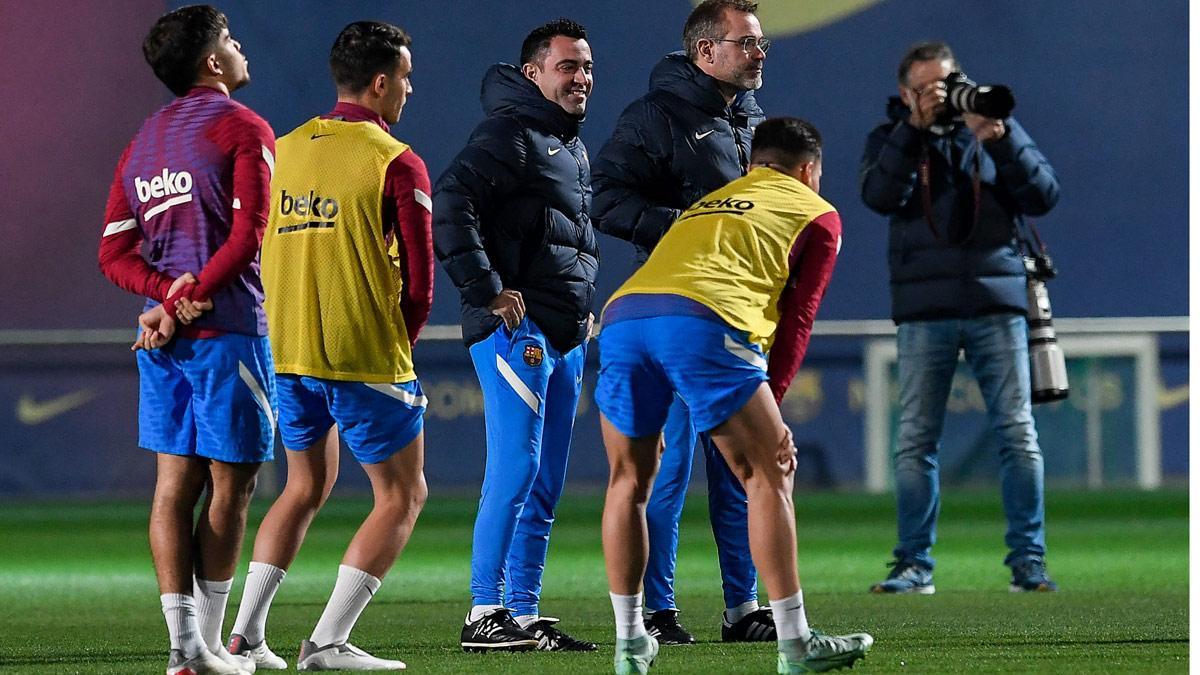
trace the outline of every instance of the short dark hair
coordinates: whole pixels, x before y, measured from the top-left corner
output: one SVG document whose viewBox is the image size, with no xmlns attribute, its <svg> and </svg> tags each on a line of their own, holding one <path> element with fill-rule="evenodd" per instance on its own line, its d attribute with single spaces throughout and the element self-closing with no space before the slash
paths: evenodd
<svg viewBox="0 0 1200 675">
<path fill-rule="evenodd" d="M 587 40 L 586 30 L 581 24 L 566 18 L 558 18 L 532 30 L 524 40 L 521 48 L 519 65 L 531 63 L 541 67 L 549 48 L 551 40 L 558 35 L 576 39 Z"/>
<path fill-rule="evenodd" d="M 728 29 L 724 20 L 726 9 L 753 14 L 757 12 L 758 3 L 747 0 L 703 0 L 689 15 L 684 26 L 682 40 L 689 59 L 694 61 L 698 55 L 696 44 L 699 39 L 713 37 L 722 37 Z"/>
<path fill-rule="evenodd" d="M 410 47 L 412 42 L 410 35 L 398 26 L 378 21 L 357 21 L 346 26 L 338 35 L 331 49 L 329 62 L 333 79 L 337 89 L 351 93 L 359 93 L 366 89 L 378 74 L 392 74 L 398 66 L 401 56 L 401 49 Z"/>
<path fill-rule="evenodd" d="M 154 24 L 142 45 L 143 55 L 157 77 L 177 96 L 183 96 L 198 80 L 200 64 L 217 42 L 223 30 L 228 27 L 227 17 L 211 5 L 192 5 L 180 8 L 162 15 Z"/>
<path fill-rule="evenodd" d="M 764 121 L 755 128 L 751 152 L 751 161 L 759 161 L 768 156 L 772 162 L 777 163 L 790 170 L 806 162 L 820 159 L 822 152 L 822 142 L 819 132 L 812 124 L 802 119 L 793 117 L 774 117 Z"/>
<path fill-rule="evenodd" d="M 898 69 L 898 81 L 902 84 L 907 85 L 909 71 L 914 62 L 935 60 L 940 61 L 947 60 L 951 61 L 952 69 L 959 69 L 958 63 L 949 45 L 940 41 L 926 41 L 911 46 L 903 56 Z"/>
</svg>

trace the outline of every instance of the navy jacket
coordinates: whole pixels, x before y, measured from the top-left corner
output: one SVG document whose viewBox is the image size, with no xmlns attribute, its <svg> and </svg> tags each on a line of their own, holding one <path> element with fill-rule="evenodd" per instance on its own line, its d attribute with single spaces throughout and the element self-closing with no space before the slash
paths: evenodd
<svg viewBox="0 0 1200 675">
<path fill-rule="evenodd" d="M 888 251 L 893 321 L 970 318 L 993 313 L 1026 313 L 1025 272 L 1015 232 L 1021 216 L 1039 216 L 1048 212 L 1059 200 L 1059 184 L 1053 169 L 1022 127 L 1012 118 L 1005 120 L 1007 132 L 1002 139 L 983 144 L 981 152 L 972 132 L 959 121 L 942 137 L 907 124 L 909 109 L 896 97 L 890 99 L 887 121 L 869 135 L 861 164 L 861 196 L 868 207 L 890 218 Z M 918 174 L 924 145 L 929 156 L 932 228 L 927 217 Z M 977 222 L 974 177 L 977 163 L 980 188 Z"/>
<path fill-rule="evenodd" d="M 727 108 L 716 81 L 691 63 L 681 51 L 666 55 L 650 74 L 650 92 L 627 106 L 619 119 L 613 135 L 600 151 L 596 163 L 592 214 L 599 231 L 635 244 L 640 262 L 644 261 L 681 211 L 705 195 L 746 173 L 753 129 L 764 117 L 751 91 L 743 93 Z"/>
<path fill-rule="evenodd" d="M 584 342 L 594 293 L 599 251 L 588 213 L 591 197 L 589 159 L 578 133 L 582 118 L 570 115 L 544 95 L 512 65 L 499 64 L 490 68 L 483 79 L 481 99 L 486 116 L 434 187 L 433 235 L 436 255 L 461 294 L 463 337 L 468 346 L 489 336 L 503 321 L 488 310 L 488 304 L 505 287 L 521 292 L 528 316 L 546 335 L 551 345 L 564 352 Z"/>
</svg>

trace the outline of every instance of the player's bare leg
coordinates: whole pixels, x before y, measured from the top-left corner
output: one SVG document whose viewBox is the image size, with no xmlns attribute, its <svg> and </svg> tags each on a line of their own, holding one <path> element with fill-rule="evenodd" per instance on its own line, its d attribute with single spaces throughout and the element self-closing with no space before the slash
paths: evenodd
<svg viewBox="0 0 1200 675">
<path fill-rule="evenodd" d="M 309 447 L 299 451 L 286 450 L 288 475 L 285 487 L 270 508 L 260 526 L 255 540 L 252 558 L 255 562 L 268 564 L 286 570 L 294 560 L 303 542 L 306 532 L 317 513 L 327 500 L 336 481 L 339 469 L 339 439 L 336 427 L 331 427 L 324 435 Z"/>
<path fill-rule="evenodd" d="M 778 673 L 818 671 L 844 667 L 863 657 L 873 643 L 872 637 L 864 633 L 841 636 L 826 636 L 809 629 L 797 572 L 795 516 L 792 493 L 796 462 L 792 434 L 785 424 L 767 384 L 762 383 L 747 403 L 727 421 L 710 431 L 711 436 L 746 490 L 748 501 L 749 538 L 752 557 L 767 587 L 779 642 Z"/>
<path fill-rule="evenodd" d="M 255 486 L 259 463 L 229 463 L 212 461 L 208 468 L 210 480 L 208 493 L 196 527 L 196 545 L 198 550 L 195 573 L 201 579 L 231 579 L 235 571 L 244 535 L 248 509 Z"/>
<path fill-rule="evenodd" d="M 222 641 L 222 625 L 245 532 L 247 513 L 255 486 L 259 463 L 229 463 L 211 460 L 208 464 L 208 488 L 204 504 L 196 524 L 195 543 L 194 597 L 197 605 L 197 618 L 202 638 L 210 651 L 232 666 L 251 670 L 252 661 L 230 655 Z"/>
<path fill-rule="evenodd" d="M 168 627 L 171 649 L 168 672 L 181 671 L 193 665 L 205 672 L 242 672 L 223 663 L 210 652 L 202 636 L 197 614 L 197 605 L 193 593 L 194 542 L 193 531 L 193 513 L 208 478 L 207 468 L 201 459 L 158 453 L 156 486 L 149 521 L 149 539 L 159 585 L 162 610 Z"/>
<path fill-rule="evenodd" d="M 792 434 L 783 421 L 768 386 L 764 383 L 741 409 L 725 422 L 709 432 L 734 473 L 746 489 L 748 500 L 749 535 L 752 556 L 772 598 L 783 598 L 796 594 L 800 589 L 796 563 L 795 513 L 792 497 L 793 481 L 796 463 Z"/>
<path fill-rule="evenodd" d="M 327 500 L 336 481 L 339 469 L 339 436 L 335 426 L 331 426 L 324 435 L 307 448 L 298 451 L 286 450 L 288 477 L 284 488 L 270 508 L 257 532 L 245 587 L 230 639 L 230 652 L 252 656 L 261 669 L 285 669 L 287 663 L 271 651 L 265 640 L 266 623 L 271 604 L 288 568 L 295 559 L 313 519 Z"/>
<path fill-rule="evenodd" d="M 646 518 L 646 507 L 652 488 L 662 448 L 661 434 L 635 438 L 625 436 L 601 413 L 601 427 L 610 467 L 610 473 L 602 520 L 602 537 L 606 568 L 617 627 L 617 640 L 614 662 L 617 673 L 645 673 L 657 656 L 658 644 L 645 630 L 642 615 L 642 596 L 640 585 L 646 569 L 649 545 Z"/>
<path fill-rule="evenodd" d="M 309 640 L 302 642 L 297 668 L 303 670 L 349 669 L 357 670 L 392 670 L 405 668 L 403 662 L 378 658 L 350 645 L 348 639 L 359 616 L 381 585 L 382 580 L 408 541 L 428 494 L 423 471 L 423 432 L 405 447 L 379 463 L 363 465 L 372 485 L 375 505 L 352 539 L 343 558 L 333 592 Z"/>
<path fill-rule="evenodd" d="M 193 559 L 193 512 L 207 481 L 208 474 L 202 460 L 160 453 L 157 457 L 157 476 L 149 523 L 149 540 L 160 592 L 190 595 L 192 591 Z"/>
<path fill-rule="evenodd" d="M 347 548 L 342 564 L 362 570 L 380 579 L 384 577 L 408 541 L 428 495 L 428 490 L 423 471 L 423 432 L 407 446 L 380 463 L 363 465 L 373 488 L 374 505 Z"/>
<path fill-rule="evenodd" d="M 633 439 L 621 433 L 601 413 L 601 428 L 609 462 L 610 472 L 602 519 L 602 539 L 610 591 L 623 595 L 632 595 L 638 592 L 645 569 L 648 552 L 648 538 L 645 511 L 657 469 L 660 450 L 660 434 Z"/>
</svg>

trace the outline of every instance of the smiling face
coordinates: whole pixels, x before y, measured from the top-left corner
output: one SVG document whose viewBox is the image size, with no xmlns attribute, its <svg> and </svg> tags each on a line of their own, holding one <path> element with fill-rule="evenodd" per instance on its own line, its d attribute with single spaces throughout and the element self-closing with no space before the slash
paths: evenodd
<svg viewBox="0 0 1200 675">
<path fill-rule="evenodd" d="M 559 35 L 552 38 L 541 63 L 530 62 L 522 65 L 522 73 L 536 85 L 545 98 L 556 103 L 571 115 L 584 115 L 593 85 L 593 63 L 590 47 L 586 40 Z"/>
</svg>

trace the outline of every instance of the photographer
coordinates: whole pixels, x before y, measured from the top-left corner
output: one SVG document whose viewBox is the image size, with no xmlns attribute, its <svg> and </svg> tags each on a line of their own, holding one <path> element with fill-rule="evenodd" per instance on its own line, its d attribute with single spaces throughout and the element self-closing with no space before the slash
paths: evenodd
<svg viewBox="0 0 1200 675">
<path fill-rule="evenodd" d="M 988 107 L 971 105 L 958 65 L 948 45 L 936 41 L 913 46 L 903 57 L 898 72 L 900 97 L 889 100 L 888 120 L 868 137 L 860 174 L 863 200 L 870 208 L 889 217 L 889 263 L 893 318 L 898 325 L 898 357 L 901 411 L 895 464 L 899 540 L 887 579 L 871 587 L 875 593 L 934 593 L 931 553 L 939 510 L 938 451 L 948 396 L 961 348 L 980 386 L 993 430 L 1001 441 L 1001 493 L 1008 522 L 1006 563 L 1012 570 L 1012 591 L 1055 591 L 1057 585 L 1046 575 L 1043 496 L 1043 463 L 1031 412 L 1025 268 L 1016 241 L 1016 227 L 1022 215 L 1037 216 L 1048 212 L 1058 201 L 1059 187 L 1055 173 L 1027 133 L 1011 116 L 999 119 L 966 112 Z"/>
</svg>

